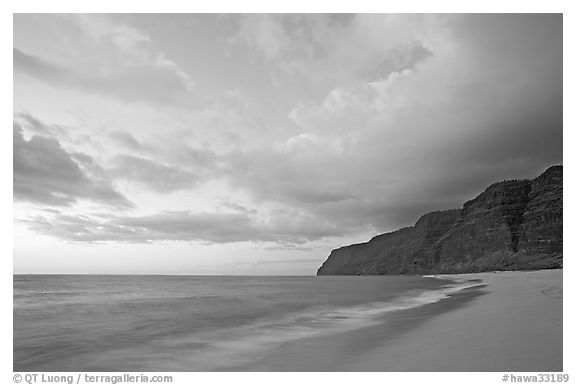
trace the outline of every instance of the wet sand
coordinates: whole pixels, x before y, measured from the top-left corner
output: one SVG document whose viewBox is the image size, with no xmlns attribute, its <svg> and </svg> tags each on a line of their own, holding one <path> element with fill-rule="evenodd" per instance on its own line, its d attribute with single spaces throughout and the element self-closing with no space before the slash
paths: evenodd
<svg viewBox="0 0 576 385">
<path fill-rule="evenodd" d="M 261 361 L 232 369 L 242 371 L 380 371 L 403 372 L 428 371 L 495 371 L 530 372 L 562 371 L 562 270 L 544 270 L 528 272 L 502 272 L 469 274 L 443 277 L 461 279 L 478 279 L 487 285 L 478 288 L 466 290 L 447 299 L 415 309 L 395 313 L 386 317 L 381 324 L 341 334 L 304 339 L 285 344 Z"/>
</svg>

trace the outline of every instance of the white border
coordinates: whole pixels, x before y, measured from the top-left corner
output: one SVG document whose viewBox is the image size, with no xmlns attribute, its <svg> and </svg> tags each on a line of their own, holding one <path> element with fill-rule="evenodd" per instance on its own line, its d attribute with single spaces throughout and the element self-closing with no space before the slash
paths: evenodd
<svg viewBox="0 0 576 385">
<path fill-rule="evenodd" d="M 566 235 L 574 234 L 574 227 L 571 223 L 576 212 L 573 199 L 575 195 L 572 146 L 574 142 L 574 74 L 569 69 L 576 68 L 574 57 L 575 22 L 572 1 L 508 1 L 488 0 L 472 2 L 438 0 L 432 1 L 414 1 L 380 2 L 368 0 L 312 2 L 308 0 L 273 1 L 237 0 L 212 0 L 208 2 L 187 2 L 178 0 L 130 1 L 108 0 L 91 1 L 57 0 L 33 0 L 19 1 L 11 0 L 3 3 L 0 22 L 3 59 L 0 63 L 2 67 L 2 104 L 4 127 L 2 131 L 0 160 L 3 185 L 1 191 L 3 207 L 0 233 L 2 238 L 1 278 L 0 296 L 5 314 L 1 318 L 3 337 L 1 352 L 1 383 L 12 384 L 12 316 L 7 309 L 12 309 L 12 170 L 11 122 L 12 114 L 12 74 L 13 13 L 44 12 L 160 12 L 201 12 L 205 13 L 220 12 L 244 13 L 257 12 L 402 12 L 433 13 L 474 12 L 543 12 L 564 13 L 564 184 L 564 227 L 565 270 L 564 291 L 564 372 L 572 375 L 571 382 L 576 381 L 575 360 L 573 345 L 569 341 L 576 341 L 572 325 L 575 325 L 574 310 L 570 305 L 574 300 L 574 282 L 571 278 L 574 267 L 574 249 L 572 238 Z M 362 381 L 388 382 L 394 384 L 412 383 L 473 384 L 501 383 L 502 373 L 286 373 L 282 375 L 271 373 L 172 373 L 177 384 L 206 383 L 233 383 L 268 384 L 272 381 L 276 384 L 292 384 L 296 382 L 347 384 Z"/>
</svg>

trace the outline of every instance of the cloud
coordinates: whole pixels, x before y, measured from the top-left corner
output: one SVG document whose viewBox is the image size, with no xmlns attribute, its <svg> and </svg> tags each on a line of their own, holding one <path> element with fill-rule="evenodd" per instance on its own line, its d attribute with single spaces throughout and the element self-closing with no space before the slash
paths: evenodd
<svg viewBox="0 0 576 385">
<path fill-rule="evenodd" d="M 50 81 L 60 82 L 61 81 L 69 76 L 66 70 L 58 66 L 48 62 L 39 57 L 32 55 L 28 55 L 16 48 L 13 48 L 13 58 L 14 70 L 26 74 Z"/>
<path fill-rule="evenodd" d="M 363 72 L 359 73 L 359 76 L 367 81 L 376 81 L 385 79 L 393 73 L 399 73 L 408 70 L 415 70 L 418 65 L 433 55 L 433 53 L 427 48 L 423 46 L 422 42 L 415 40 L 412 44 L 405 47 L 392 49 L 382 58 L 381 62 L 370 68 L 366 68 Z"/>
<path fill-rule="evenodd" d="M 118 50 L 140 54 L 142 50 L 153 49 L 153 45 L 151 37 L 135 28 L 129 26 L 125 24 L 120 24 L 113 21 L 110 15 L 102 14 L 71 14 L 61 16 L 79 27 L 81 31 L 93 41 L 103 44 L 111 43 Z"/>
<path fill-rule="evenodd" d="M 239 16 L 239 30 L 227 40 L 233 45 L 244 45 L 268 62 L 274 63 L 272 76 L 283 78 L 296 76 L 311 84 L 331 84 L 338 82 L 345 84 L 359 77 L 372 80 L 386 77 L 390 72 L 413 68 L 433 54 L 421 39 L 427 31 L 438 23 L 437 19 L 419 15 L 363 14 L 354 15 L 340 14 L 253 14 Z"/>
<path fill-rule="evenodd" d="M 226 201 L 221 203 L 221 206 L 225 208 L 230 209 L 235 212 L 239 212 L 249 214 L 257 214 L 258 210 L 246 207 L 246 206 L 233 202 L 228 202 Z"/>
<path fill-rule="evenodd" d="M 115 130 L 109 133 L 110 138 L 118 144 L 130 150 L 137 151 L 144 151 L 149 150 L 149 147 L 143 144 L 139 141 L 131 134 L 125 131 Z"/>
<path fill-rule="evenodd" d="M 150 36 L 122 22 L 117 22 L 115 15 L 95 14 L 55 14 L 43 17 L 44 24 L 40 24 L 43 33 L 56 40 L 66 39 L 66 44 L 59 45 L 56 49 L 30 53 L 18 47 L 13 47 L 14 73 L 58 88 L 65 87 L 76 91 L 110 97 L 131 103 L 140 102 L 156 105 L 173 105 L 185 103 L 192 99 L 193 82 L 187 73 L 155 46 Z"/>
<path fill-rule="evenodd" d="M 466 15 L 448 19 L 442 28 L 420 37 L 429 53 L 418 64 L 394 70 L 381 78 L 370 76 L 335 86 L 321 100 L 298 104 L 290 113 L 291 120 L 302 129 L 298 138 L 317 138 L 313 140 L 298 140 L 299 146 L 292 146 L 291 161 L 282 162 L 289 169 L 281 174 L 295 177 L 274 182 L 263 180 L 264 185 L 273 184 L 289 195 L 290 186 L 313 186 L 319 180 L 332 191 L 359 198 L 308 208 L 316 215 L 342 225 L 364 221 L 383 231 L 410 224 L 426 211 L 457 207 L 495 181 L 510 178 L 531 178 L 548 166 L 562 161 L 562 15 Z M 297 170 L 306 164 L 325 169 L 317 175 Z M 340 152 L 326 150 L 330 143 L 344 143 Z M 304 143 L 308 151 L 301 151 Z"/>
<path fill-rule="evenodd" d="M 169 211 L 143 216 L 110 216 L 100 218 L 83 215 L 68 215 L 57 213 L 49 217 L 41 215 L 21 220 L 33 231 L 63 240 L 77 242 L 111 242 L 144 243 L 160 241 L 180 241 L 210 243 L 254 242 L 269 242 L 288 245 L 299 244 L 327 237 L 341 234 L 335 227 L 325 222 L 321 222 L 303 215 L 290 215 L 280 213 L 270 221 L 262 221 L 246 212 L 218 213 L 179 211 Z"/>
<path fill-rule="evenodd" d="M 131 202 L 120 193 L 113 189 L 109 182 L 96 174 L 89 175 L 89 171 L 95 168 L 83 167 L 92 165 L 92 158 L 85 154 L 67 152 L 61 146 L 58 140 L 52 137 L 34 135 L 28 140 L 24 140 L 22 126 L 16 120 L 13 124 L 13 180 L 14 198 L 17 200 L 49 205 L 62 206 L 68 206 L 80 200 L 87 200 L 120 208 L 128 208 L 132 206 Z"/>
<path fill-rule="evenodd" d="M 191 85 L 189 79 L 170 62 L 160 61 L 149 63 L 128 63 L 114 66 L 105 71 L 90 71 L 53 63 L 40 57 L 28 54 L 14 47 L 14 70 L 16 74 L 23 75 L 56 87 L 67 87 L 75 90 L 109 96 L 128 102 L 140 102 L 165 104 L 177 101 L 179 97 L 185 97 L 189 92 Z"/>
<path fill-rule="evenodd" d="M 44 135 L 46 136 L 50 136 L 54 135 L 55 130 L 58 130 L 58 128 L 49 126 L 45 124 L 31 114 L 27 112 L 20 112 L 13 115 L 19 120 L 19 124 L 24 125 L 26 129 L 27 129 L 36 134 Z"/>
<path fill-rule="evenodd" d="M 226 27 L 239 29 L 228 42 L 245 55 L 259 82 L 251 89 L 237 90 L 238 84 L 226 84 L 229 93 L 204 108 L 159 118 L 147 133 L 135 124 L 130 132 L 111 132 L 109 140 L 131 155 L 110 156 L 105 163 L 116 179 L 132 181 L 157 194 L 200 187 L 206 182 L 217 178 L 226 200 L 238 193 L 243 204 L 229 203 L 220 205 L 234 214 L 177 212 L 163 212 L 147 216 L 80 219 L 89 221 L 75 232 L 78 220 L 64 217 L 44 218 L 55 226 L 40 226 L 36 228 L 63 239 L 82 241 L 115 241 L 137 242 L 169 240 L 216 242 L 254 241 L 295 243 L 363 231 L 381 232 L 412 224 L 422 214 L 432 210 L 456 208 L 497 180 L 534 177 L 547 166 L 562 161 L 562 15 L 361 15 L 337 17 L 333 15 L 246 15 Z M 95 41 L 108 42 L 136 63 L 152 42 L 143 35 L 97 28 L 90 34 Z M 29 72 L 62 76 L 61 68 L 39 58 L 25 58 Z M 264 72 L 277 73 L 285 82 L 269 84 Z M 70 153 L 72 160 L 87 167 L 88 161 Z M 38 135 L 55 128 L 37 126 Z M 227 79 L 245 76 L 231 71 Z M 268 212 L 269 207 L 280 207 L 284 211 Z M 271 101 L 273 108 L 257 108 Z"/>
<path fill-rule="evenodd" d="M 148 188 L 158 192 L 168 192 L 193 187 L 199 182 L 199 176 L 189 171 L 182 168 L 161 163 L 161 162 L 145 158 L 129 155 L 119 155 L 114 158 L 110 167 L 109 173 L 117 179 L 121 179 L 136 182 Z"/>
</svg>

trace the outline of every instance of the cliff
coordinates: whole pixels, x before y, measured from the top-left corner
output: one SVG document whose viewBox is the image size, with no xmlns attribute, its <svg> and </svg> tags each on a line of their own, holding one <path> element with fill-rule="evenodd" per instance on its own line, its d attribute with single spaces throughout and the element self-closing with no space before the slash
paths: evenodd
<svg viewBox="0 0 576 385">
<path fill-rule="evenodd" d="M 465 203 L 461 209 L 428 213 L 421 217 L 414 226 L 376 236 L 368 242 L 334 249 L 318 271 L 317 275 L 360 275 L 461 273 L 500 270 L 555 268 L 562 267 L 562 166 L 553 166 L 533 180 L 514 180 L 495 183 L 475 198 Z"/>
</svg>

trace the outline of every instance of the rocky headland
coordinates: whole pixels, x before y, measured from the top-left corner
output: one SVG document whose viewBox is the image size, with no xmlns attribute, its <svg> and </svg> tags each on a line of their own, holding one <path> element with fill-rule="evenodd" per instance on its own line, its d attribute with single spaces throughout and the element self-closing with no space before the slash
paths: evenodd
<svg viewBox="0 0 576 385">
<path fill-rule="evenodd" d="M 563 170 L 561 165 L 550 167 L 534 180 L 511 180 L 493 184 L 475 198 L 464 203 L 462 209 L 434 212 L 423 215 L 413 226 L 377 236 L 365 243 L 350 245 L 333 250 L 328 258 L 318 270 L 317 275 L 367 275 L 402 274 L 468 273 L 501 270 L 532 270 L 562 267 L 563 226 L 562 221 Z"/>
</svg>

